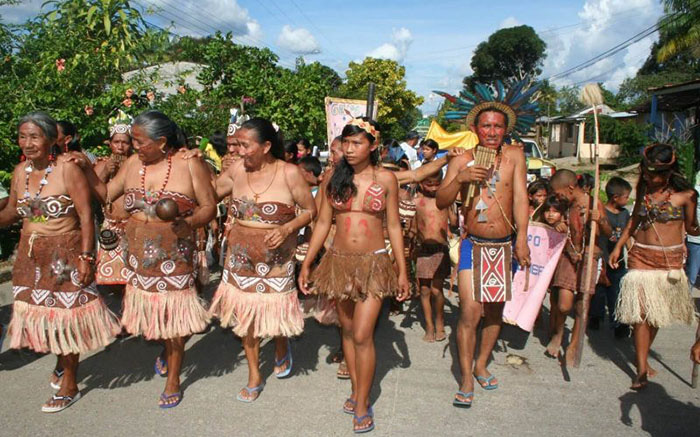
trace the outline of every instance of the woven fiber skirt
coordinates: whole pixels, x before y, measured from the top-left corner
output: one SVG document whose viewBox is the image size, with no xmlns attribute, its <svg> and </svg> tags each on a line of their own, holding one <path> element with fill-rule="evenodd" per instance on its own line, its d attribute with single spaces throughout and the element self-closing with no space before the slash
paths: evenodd
<svg viewBox="0 0 700 437">
<path fill-rule="evenodd" d="M 344 300 L 363 301 L 369 297 L 380 299 L 387 297 L 394 296 L 398 293 L 398 284 L 397 275 L 391 260 L 384 249 L 375 252 L 363 253 L 342 253 L 331 247 L 322 259 L 319 265 L 311 275 L 310 279 L 313 284 L 312 293 L 324 295 L 331 299 Z"/>
<path fill-rule="evenodd" d="M 61 235 L 49 236 L 22 233 L 13 270 L 13 289 L 14 299 L 13 312 L 8 333 L 11 348 L 28 348 L 41 353 L 49 352 L 60 355 L 85 353 L 108 345 L 120 331 L 119 324 L 114 314 L 110 312 L 98 294 L 94 284 L 84 286 L 78 283 L 77 274 L 78 257 L 82 250 L 80 231 L 76 230 Z"/>
<path fill-rule="evenodd" d="M 643 245 L 636 243 L 628 253 L 628 271 L 623 277 L 620 284 L 620 290 L 616 307 L 616 317 L 622 323 L 629 324 L 646 323 L 654 327 L 664 327 L 676 323 L 691 324 L 695 318 L 695 309 L 692 298 L 689 292 L 689 284 L 683 268 L 684 245 L 665 247 L 666 257 L 660 246 Z"/>
</svg>

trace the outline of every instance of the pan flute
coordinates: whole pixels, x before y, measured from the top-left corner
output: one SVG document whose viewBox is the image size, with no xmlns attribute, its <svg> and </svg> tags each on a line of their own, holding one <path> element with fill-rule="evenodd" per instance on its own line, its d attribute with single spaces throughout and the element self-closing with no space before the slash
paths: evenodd
<svg viewBox="0 0 700 437">
<path fill-rule="evenodd" d="M 497 155 L 497 149 L 493 149 L 481 146 L 476 146 L 474 153 L 474 165 L 476 165 L 489 169 L 493 166 Z M 467 197 L 464 204 L 469 205 L 476 192 L 476 189 L 481 186 L 484 182 L 470 182 L 468 188 Z"/>
</svg>

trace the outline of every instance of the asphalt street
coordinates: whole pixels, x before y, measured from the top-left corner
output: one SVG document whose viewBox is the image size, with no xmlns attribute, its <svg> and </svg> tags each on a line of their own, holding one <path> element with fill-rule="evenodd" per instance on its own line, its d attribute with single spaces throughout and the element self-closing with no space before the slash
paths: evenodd
<svg viewBox="0 0 700 437">
<path fill-rule="evenodd" d="M 628 390 L 634 369 L 632 340 L 615 340 L 608 326 L 589 333 L 580 369 L 567 369 L 544 355 L 545 331 L 538 327 L 531 336 L 511 326 L 504 329 L 489 369 L 501 380 L 499 389 L 489 392 L 476 387 L 473 407 L 465 411 L 451 406 L 459 375 L 453 329 L 457 320 L 456 298 L 452 296 L 446 309 L 449 338 L 445 343 L 425 343 L 415 301 L 408 312 L 395 316 L 382 315 L 376 334 L 377 370 L 371 398 L 374 405 L 376 426 L 373 436 L 640 436 L 700 436 L 700 390 L 691 389 L 689 351 L 696 327 L 678 326 L 661 330 L 653 347 L 651 365 L 660 372 L 643 393 Z M 165 380 L 153 373 L 153 364 L 160 346 L 131 336 L 117 341 L 104 350 L 82 357 L 80 368 L 82 399 L 65 411 L 54 415 L 42 413 L 39 407 L 53 394 L 47 381 L 56 359 L 52 356 L 9 350 L 5 343 L 0 354 L 0 413 L 2 417 L 0 436 L 81 436 L 85 435 L 116 436 L 345 436 L 352 435 L 351 417 L 340 410 L 351 384 L 335 378 L 336 365 L 328 362 L 339 341 L 336 328 L 320 326 L 309 317 L 304 334 L 293 341 L 294 367 L 291 379 L 277 380 L 273 374 L 273 345 L 267 342 L 262 349 L 262 368 L 268 383 L 257 401 L 248 405 L 236 401 L 236 393 L 247 383 L 247 366 L 239 339 L 217 326 L 189 340 L 182 377 L 184 398 L 179 407 L 169 410 L 158 409 L 157 401 Z M 11 302 L 11 288 L 8 283 L 0 285 L 1 304 Z M 5 304 L 0 311 L 0 320 L 7 324 L 12 307 Z M 115 296 L 109 298 L 112 308 L 119 308 Z"/>
</svg>

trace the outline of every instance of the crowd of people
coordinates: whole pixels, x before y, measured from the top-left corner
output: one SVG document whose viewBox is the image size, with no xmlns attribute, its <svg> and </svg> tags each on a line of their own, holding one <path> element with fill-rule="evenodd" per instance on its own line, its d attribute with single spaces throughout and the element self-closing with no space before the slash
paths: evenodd
<svg viewBox="0 0 700 437">
<path fill-rule="evenodd" d="M 232 120 L 226 135 L 213 135 L 210 141 L 220 154 L 187 149 L 188 139 L 167 115 L 150 109 L 132 120 L 123 114 L 110 121 L 109 157 L 94 158 L 79 147 L 75 126 L 56 121 L 44 112 L 29 113 L 18 122 L 18 142 L 23 155 L 13 174 L 9 194 L 0 205 L 0 227 L 23 221 L 13 274 L 14 307 L 8 333 L 10 347 L 55 354 L 58 360 L 48 382 L 57 392 L 41 407 L 44 412 L 60 412 L 80 399 L 77 374 L 80 355 L 108 345 L 119 335 L 135 335 L 162 344 L 153 371 L 167 379 L 157 405 L 173 409 L 184 399 L 179 379 L 188 338 L 206 329 L 213 319 L 241 338 L 248 365 L 248 380 L 236 399 L 249 404 L 259 398 L 266 384 L 260 370 L 260 340 L 274 341 L 274 377 L 290 377 L 295 366 L 289 339 L 302 334 L 306 314 L 339 329 L 338 377 L 352 382 L 342 411 L 353 416 L 353 431 L 366 433 L 375 427 L 370 395 L 376 364 L 374 333 L 385 299 L 398 312 L 406 299 L 420 299 L 427 343 L 446 341 L 444 284 L 457 280 L 460 310 L 456 333 L 462 379 L 453 400 L 454 407 L 472 406 L 475 381 L 483 390 L 496 390 L 500 382 L 487 368 L 502 325 L 504 304 L 510 299 L 512 272 L 529 269 L 528 222 L 540 222 L 568 239 L 551 283 L 548 356 L 571 361 L 578 351 L 586 294 L 592 295 L 589 329 L 598 329 L 607 312 L 616 337 L 634 336 L 637 372 L 631 388 L 643 389 L 655 371 L 648 364 L 649 350 L 659 328 L 675 322 L 692 323 L 696 317 L 684 268 L 686 235 L 699 236 L 696 190 L 680 175 L 673 147 L 656 143 L 645 148 L 633 209 L 626 209 L 633 187 L 617 176 L 605 184 L 606 203 L 592 204 L 591 181 L 568 170 L 559 170 L 548 180 L 526 181 L 527 165 L 522 148 L 508 137 L 516 128 L 517 114 L 501 103 L 484 101 L 466 118 L 480 141 L 475 149 L 454 148 L 443 154 L 435 140 L 420 140 L 414 131 L 402 142 L 382 139 L 380 125 L 366 117 L 352 119 L 331 143 L 325 168 L 307 140 L 285 142 L 279 129 L 267 119 L 242 117 Z M 202 300 L 209 269 L 220 260 L 221 278 L 210 304 Z M 103 302 L 105 291 L 122 295 L 122 311 L 117 317 Z M 691 281 L 697 275 L 699 251 L 691 249 L 687 266 Z M 586 278 L 584 264 L 590 252 L 596 260 L 598 273 Z M 565 340 L 565 320 L 572 310 L 575 319 L 570 340 Z M 593 228 L 598 228 L 594 248 L 587 245 Z M 700 363 L 700 346 L 695 345 L 692 358 Z"/>
</svg>

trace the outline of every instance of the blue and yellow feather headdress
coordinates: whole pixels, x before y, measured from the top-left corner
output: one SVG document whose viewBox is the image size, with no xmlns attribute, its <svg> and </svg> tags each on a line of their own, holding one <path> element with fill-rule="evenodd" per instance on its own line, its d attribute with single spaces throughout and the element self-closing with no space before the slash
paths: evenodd
<svg viewBox="0 0 700 437">
<path fill-rule="evenodd" d="M 472 91 L 465 89 L 461 91 L 459 96 L 455 96 L 439 91 L 432 91 L 456 105 L 456 110 L 446 112 L 445 117 L 450 120 L 465 119 L 468 126 L 473 125 L 476 117 L 480 112 L 489 109 L 495 109 L 507 114 L 507 133 L 517 137 L 526 134 L 534 123 L 539 109 L 538 103 L 529 101 L 539 88 L 539 84 L 531 84 L 531 80 L 527 78 L 513 84 L 507 91 L 502 81 L 497 80 L 493 86 L 476 83 Z"/>
</svg>

